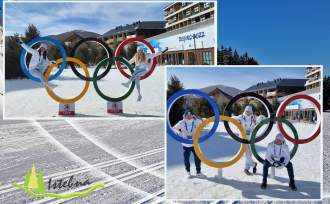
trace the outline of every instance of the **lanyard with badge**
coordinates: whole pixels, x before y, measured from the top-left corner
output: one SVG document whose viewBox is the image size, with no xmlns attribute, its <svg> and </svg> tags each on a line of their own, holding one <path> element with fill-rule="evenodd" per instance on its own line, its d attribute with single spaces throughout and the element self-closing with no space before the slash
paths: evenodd
<svg viewBox="0 0 330 204">
<path fill-rule="evenodd" d="M 251 131 L 251 128 L 253 124 L 255 121 L 253 116 L 251 116 L 251 121 L 250 128 L 249 129 L 245 128 L 245 131 L 247 135 L 250 135 Z M 244 121 L 245 123 L 246 121 L 246 119 L 244 115 L 242 116 L 244 117 L 242 117 Z"/>
<path fill-rule="evenodd" d="M 188 132 L 188 126 L 185 120 L 184 124 L 185 122 L 185 124 L 186 131 L 190 134 L 188 136 L 187 134 L 187 139 L 192 139 L 193 138 L 193 134 L 194 124 L 195 121 L 193 120 L 190 132 Z"/>
</svg>

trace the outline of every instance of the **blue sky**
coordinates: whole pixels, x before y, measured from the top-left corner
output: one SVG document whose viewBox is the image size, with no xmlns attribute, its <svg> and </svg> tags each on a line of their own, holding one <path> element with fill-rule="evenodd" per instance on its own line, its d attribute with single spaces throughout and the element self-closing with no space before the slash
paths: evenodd
<svg viewBox="0 0 330 204">
<path fill-rule="evenodd" d="M 198 89 L 213 85 L 217 85 L 219 84 L 229 86 L 243 90 L 259 82 L 263 82 L 270 81 L 277 78 L 294 78 L 303 79 L 305 78 L 306 68 L 304 67 L 291 68 L 283 67 L 284 68 L 276 67 L 274 68 L 264 67 L 238 68 L 240 67 L 220 68 L 190 68 L 188 72 L 186 69 L 178 68 L 168 68 L 167 75 L 168 79 L 173 75 L 177 76 L 184 84 L 184 88 L 189 89 Z"/>
<path fill-rule="evenodd" d="M 220 0 L 218 4 L 218 45 L 230 46 L 237 49 L 240 52 L 247 52 L 258 60 L 260 64 L 324 64 L 327 68 L 325 73 L 330 74 L 330 0 L 279 0 L 274 1 L 252 0 Z"/>
<path fill-rule="evenodd" d="M 163 20 L 164 15 L 163 8 L 169 3 L 116 3 L 112 2 L 106 3 L 90 3 L 88 2 L 84 3 L 7 3 L 5 11 L 6 13 L 6 35 L 16 33 L 23 34 L 28 24 L 35 24 L 41 32 L 42 35 L 58 34 L 64 32 L 77 29 L 84 30 L 88 30 L 102 34 L 115 27 L 121 25 L 129 24 L 136 21 L 151 20 Z"/>
</svg>

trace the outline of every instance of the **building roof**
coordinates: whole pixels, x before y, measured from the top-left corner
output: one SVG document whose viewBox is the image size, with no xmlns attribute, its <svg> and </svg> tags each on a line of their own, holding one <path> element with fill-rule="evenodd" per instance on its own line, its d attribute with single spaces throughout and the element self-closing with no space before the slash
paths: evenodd
<svg viewBox="0 0 330 204">
<path fill-rule="evenodd" d="M 301 87 L 303 88 L 307 80 L 308 79 L 295 79 L 283 78 L 279 78 L 272 81 L 262 82 L 252 86 L 245 90 L 245 92 L 251 92 L 268 89 L 272 89 L 287 88 L 294 88 Z"/>
<path fill-rule="evenodd" d="M 236 89 L 236 88 L 223 85 L 212 85 L 214 86 L 210 86 L 200 89 L 200 90 L 208 94 L 209 94 L 214 91 L 216 90 L 220 90 L 221 91 L 227 95 L 231 97 L 233 97 L 240 93 L 242 91 L 238 89 Z"/>
<path fill-rule="evenodd" d="M 115 28 L 110 30 L 102 35 L 102 37 L 105 37 L 112 36 L 112 35 L 120 33 L 133 32 L 140 29 L 146 30 L 149 29 L 164 29 L 165 31 L 165 27 L 166 21 L 138 21 L 131 24 L 127 24 L 124 26 L 118 26 Z"/>
<path fill-rule="evenodd" d="M 73 35 L 75 35 L 81 38 L 85 38 L 92 37 L 96 38 L 101 37 L 101 35 L 97 33 L 88 31 L 80 30 L 75 30 L 66 32 L 56 35 L 52 35 L 52 37 L 56 38 L 58 40 L 63 42 L 64 41 Z"/>
</svg>

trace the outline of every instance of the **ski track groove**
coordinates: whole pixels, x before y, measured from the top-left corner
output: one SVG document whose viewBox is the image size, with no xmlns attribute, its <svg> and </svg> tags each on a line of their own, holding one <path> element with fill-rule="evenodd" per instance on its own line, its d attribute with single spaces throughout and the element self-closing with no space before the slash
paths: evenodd
<svg viewBox="0 0 330 204">
<path fill-rule="evenodd" d="M 93 139 L 90 135 L 82 130 L 81 130 L 79 126 L 73 122 L 69 120 L 66 121 L 72 126 L 73 130 L 74 129 L 80 133 L 83 136 L 98 147 L 109 154 L 114 156 L 118 158 L 123 158 L 122 160 L 127 163 L 135 167 L 135 168 L 139 168 L 143 167 L 139 165 L 139 164 L 128 161 L 121 155 L 113 150 L 110 150 L 109 148 L 102 144 L 103 143 L 97 140 L 98 139 Z M 151 172 L 151 174 L 158 177 L 162 179 L 164 179 L 164 176 L 156 173 Z"/>
<path fill-rule="evenodd" d="M 81 168 L 76 169 L 67 171 L 68 172 L 73 172 L 78 173 L 83 170 L 88 169 L 95 171 L 94 170 L 100 173 L 108 178 L 107 181 L 112 179 L 112 178 L 112 177 L 106 174 L 99 169 L 101 167 L 100 163 L 106 164 L 108 162 L 101 162 L 97 164 L 92 165 L 87 162 L 76 155 L 68 149 L 62 144 L 50 135 L 41 125 L 35 121 L 33 123 L 44 133 L 48 136 L 47 137 L 51 142 L 53 144 L 55 143 L 58 148 L 59 146 L 61 150 L 65 152 L 70 154 L 75 161 L 79 160 L 78 161 L 83 164 L 83 167 Z M 132 172 L 133 171 L 130 172 L 134 174 L 123 179 L 119 180 L 116 179 L 116 181 L 106 184 L 106 187 L 120 183 L 126 185 L 128 184 L 122 183 L 122 182 L 139 176 L 148 173 L 152 173 L 153 171 L 151 170 L 157 170 L 163 168 L 164 166 L 162 165 L 162 166 L 155 168 L 149 170 L 144 167 L 142 168 L 137 167 L 137 169 Z M 111 160 L 109 162 L 113 161 L 114 163 L 115 164 L 129 162 L 135 158 L 134 155 L 130 155 L 123 158 L 119 158 Z M 163 148 L 157 148 L 159 149 L 152 150 L 148 152 L 141 153 L 141 158 L 145 156 L 146 156 L 158 153 L 163 151 Z M 128 186 L 128 187 L 138 191 L 139 193 L 144 194 L 148 196 L 156 196 L 157 198 L 157 195 L 150 194 L 130 186 Z M 41 202 L 39 201 L 46 202 L 43 198 L 42 200 L 38 200 L 32 203 L 39 203 Z M 60 173 L 55 173 L 59 176 L 64 173 L 64 174 L 67 172 L 58 172 Z M 63 202 L 63 200 L 61 201 L 58 200 L 54 202 L 56 203 Z M 119 175 L 119 176 L 113 178 L 117 178 L 121 178 L 123 175 Z M 137 170 L 138 171 L 142 171 L 141 173 L 135 174 Z M 3 185 L 1 189 L 3 189 L 7 186 L 3 187 Z M 95 144 L 92 140 L 91 143 Z M 135 159 L 140 158 L 139 156 Z M 128 173 L 124 173 L 124 175 L 127 174 Z M 107 153 L 112 154 L 108 152 L 107 150 Z M 164 163 L 162 162 L 160 163 L 162 164 Z M 134 158 L 129 158 L 132 157 Z M 75 191 L 77 190 L 76 188 Z"/>
<path fill-rule="evenodd" d="M 108 187 L 112 186 L 116 184 L 123 183 L 123 184 L 128 185 L 122 182 L 124 182 L 125 181 L 141 175 L 152 171 L 164 167 L 164 162 L 161 162 L 147 166 L 142 169 L 137 169 L 112 178 L 104 180 L 105 186 L 105 188 L 100 190 L 103 190 Z M 66 201 L 74 199 L 75 198 L 63 199 L 57 200 L 53 198 L 44 198 L 46 199 L 39 200 L 31 204 L 40 204 L 45 202 L 53 204 L 63 203 L 61 202 Z M 85 186 L 69 191 L 66 192 L 66 193 L 83 190 L 89 188 Z M 152 195 L 143 191 L 143 194 L 148 195 L 146 196 Z M 56 200 L 52 202 L 47 202 L 51 200 Z M 98 190 L 94 192 L 101 191 L 99 190 Z M 129 186 L 129 187 L 134 188 L 134 187 Z"/>
<path fill-rule="evenodd" d="M 44 181 L 46 181 L 50 178 L 56 179 L 61 177 L 66 176 L 76 175 L 82 173 L 84 173 L 89 171 L 89 169 L 85 167 L 81 167 L 81 168 L 61 172 L 45 176 L 44 177 Z M 160 148 L 161 149 L 156 149 L 151 151 L 140 154 L 133 155 L 127 156 L 128 161 L 129 160 L 133 160 L 142 158 L 148 156 L 161 152 L 163 152 L 164 151 Z M 114 159 L 107 162 L 102 162 L 93 165 L 94 167 L 105 168 L 114 165 L 122 163 L 124 163 L 125 162 L 120 159 Z M 19 190 L 15 188 L 10 184 L 5 185 L 0 187 L 0 195 L 6 193 L 17 190 Z M 19 182 L 19 184 L 23 184 L 23 182 Z"/>
</svg>

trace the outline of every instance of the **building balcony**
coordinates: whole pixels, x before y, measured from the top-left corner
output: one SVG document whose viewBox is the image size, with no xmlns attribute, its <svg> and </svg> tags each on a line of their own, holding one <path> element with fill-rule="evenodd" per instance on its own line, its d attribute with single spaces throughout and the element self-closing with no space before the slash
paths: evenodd
<svg viewBox="0 0 330 204">
<path fill-rule="evenodd" d="M 167 20 L 177 14 L 181 12 L 185 11 L 198 4 L 199 3 L 192 3 L 184 7 L 182 7 L 179 9 L 173 12 L 166 12 L 165 14 L 165 18 L 163 19 Z M 169 15 L 166 15 L 167 14 Z"/>
<path fill-rule="evenodd" d="M 170 23 L 169 23 L 164 27 L 166 28 L 171 27 L 178 24 L 194 19 L 194 18 L 202 16 L 208 13 L 212 13 L 214 11 L 214 7 L 211 8 L 205 11 L 194 14 L 191 14 L 189 17 L 187 16 L 181 20 L 178 20 L 174 22 Z M 214 15 L 210 15 L 210 18 L 207 18 L 210 19 L 214 18 Z M 206 20 L 207 20 L 207 19 L 203 19 Z"/>
<path fill-rule="evenodd" d="M 316 68 L 311 68 L 307 69 L 307 71 L 305 76 L 306 78 L 312 75 L 319 73 L 321 73 L 321 68 L 319 67 L 314 67 Z"/>
<path fill-rule="evenodd" d="M 316 79 L 318 80 L 306 81 L 305 86 L 306 87 L 316 83 L 321 83 L 322 80 L 320 79 Z"/>
</svg>

